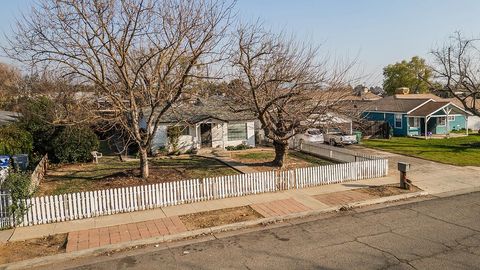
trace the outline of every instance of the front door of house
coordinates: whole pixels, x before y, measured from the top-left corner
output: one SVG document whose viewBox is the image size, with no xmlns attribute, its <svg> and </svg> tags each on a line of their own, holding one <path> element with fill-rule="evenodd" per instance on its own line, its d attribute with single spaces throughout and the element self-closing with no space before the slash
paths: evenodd
<svg viewBox="0 0 480 270">
<path fill-rule="evenodd" d="M 209 123 L 204 123 L 200 125 L 201 144 L 201 147 L 212 147 L 212 139 L 211 124 Z"/>
</svg>

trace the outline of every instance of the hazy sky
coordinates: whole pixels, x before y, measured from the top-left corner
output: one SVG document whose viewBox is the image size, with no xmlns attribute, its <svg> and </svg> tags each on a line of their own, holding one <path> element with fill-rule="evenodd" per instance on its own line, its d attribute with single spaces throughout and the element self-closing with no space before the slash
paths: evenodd
<svg viewBox="0 0 480 270">
<path fill-rule="evenodd" d="M 480 37 L 480 0 L 327 0 L 238 0 L 237 6 L 240 17 L 244 20 L 261 19 L 265 25 L 275 30 L 284 30 L 295 33 L 298 38 L 313 42 L 322 45 L 323 52 L 344 58 L 357 59 L 357 69 L 370 76 L 364 80 L 370 84 L 380 84 L 382 80 L 382 68 L 389 64 L 417 55 L 428 59 L 430 50 L 445 41 L 453 32 L 458 30 L 468 37 Z M 27 12 L 34 0 L 0 0 L 0 31 L 7 34 L 16 16 L 23 12 Z M 4 42 L 3 34 L 0 43 Z"/>
</svg>

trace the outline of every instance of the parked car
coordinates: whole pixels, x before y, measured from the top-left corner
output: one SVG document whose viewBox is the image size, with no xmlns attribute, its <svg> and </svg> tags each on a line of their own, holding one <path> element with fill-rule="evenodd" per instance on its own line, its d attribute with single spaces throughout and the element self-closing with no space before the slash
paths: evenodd
<svg viewBox="0 0 480 270">
<path fill-rule="evenodd" d="M 357 141 L 356 135 L 348 135 L 343 132 L 338 128 L 328 128 L 324 133 L 324 141 L 329 144 L 332 145 L 347 145 L 359 143 Z"/>
<path fill-rule="evenodd" d="M 319 129 L 313 128 L 308 128 L 304 133 L 295 135 L 295 140 L 300 143 L 303 142 L 314 142 L 323 143 L 324 141 L 324 137 L 322 133 Z"/>
</svg>

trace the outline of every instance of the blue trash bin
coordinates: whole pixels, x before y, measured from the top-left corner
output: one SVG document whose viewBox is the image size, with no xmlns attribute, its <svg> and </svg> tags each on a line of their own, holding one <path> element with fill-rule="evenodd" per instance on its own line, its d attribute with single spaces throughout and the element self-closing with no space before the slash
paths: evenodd
<svg viewBox="0 0 480 270">
<path fill-rule="evenodd" d="M 5 169 L 9 168 L 10 164 L 10 156 L 6 155 L 0 155 L 0 169 Z"/>
</svg>

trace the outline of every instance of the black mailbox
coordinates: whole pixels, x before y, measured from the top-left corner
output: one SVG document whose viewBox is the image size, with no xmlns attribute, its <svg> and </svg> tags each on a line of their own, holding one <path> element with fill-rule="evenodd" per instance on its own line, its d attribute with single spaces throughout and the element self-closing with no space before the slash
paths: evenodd
<svg viewBox="0 0 480 270">
<path fill-rule="evenodd" d="M 402 162 L 398 162 L 398 170 L 401 172 L 408 172 L 410 169 L 410 164 L 408 163 Z"/>
</svg>

